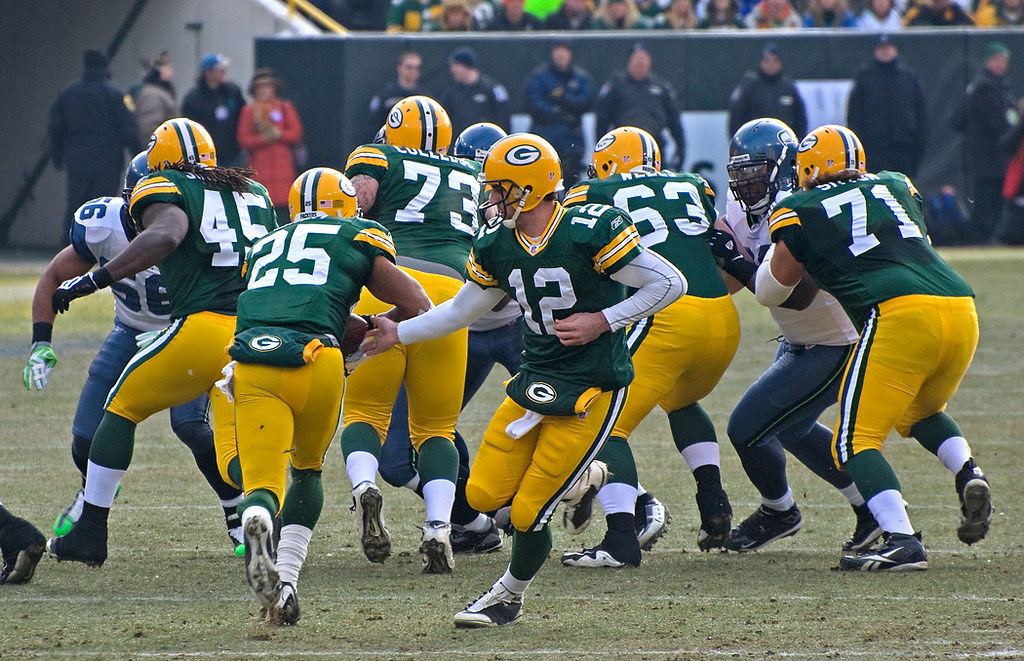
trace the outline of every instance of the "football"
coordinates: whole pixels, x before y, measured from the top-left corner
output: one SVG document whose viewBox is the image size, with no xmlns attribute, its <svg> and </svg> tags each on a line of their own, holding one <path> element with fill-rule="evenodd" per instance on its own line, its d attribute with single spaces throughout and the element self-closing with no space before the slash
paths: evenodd
<svg viewBox="0 0 1024 661">
<path fill-rule="evenodd" d="M 370 326 L 363 317 L 355 313 L 351 313 L 347 322 L 344 336 L 341 340 L 341 349 L 343 356 L 348 357 L 358 349 L 368 330 L 370 330 Z"/>
</svg>

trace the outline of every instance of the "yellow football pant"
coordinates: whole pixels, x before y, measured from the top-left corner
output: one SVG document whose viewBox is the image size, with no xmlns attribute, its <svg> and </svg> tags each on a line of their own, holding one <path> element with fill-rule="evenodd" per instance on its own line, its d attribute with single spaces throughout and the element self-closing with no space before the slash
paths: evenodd
<svg viewBox="0 0 1024 661">
<path fill-rule="evenodd" d="M 833 455 L 840 466 L 855 454 L 867 449 L 880 450 L 890 430 L 895 428 L 900 435 L 907 436 L 914 424 L 945 409 L 970 365 L 978 340 L 978 321 L 973 298 L 909 295 L 882 302 L 868 318 L 845 372 L 839 399 L 840 411 L 834 434 Z"/>
<path fill-rule="evenodd" d="M 236 317 L 209 312 L 199 312 L 177 320 L 150 345 L 140 351 L 128 364 L 108 397 L 106 410 L 137 423 L 162 410 L 191 401 L 203 393 L 209 394 L 218 467 L 226 482 L 234 484 L 227 476 L 227 463 L 236 455 L 233 406 L 213 383 L 222 378 L 221 369 L 230 361 L 225 349 L 233 339 Z"/>
<path fill-rule="evenodd" d="M 465 379 L 468 333 L 465 328 L 454 333 L 434 340 L 408 345 L 398 345 L 386 352 L 369 358 L 347 378 L 343 409 L 344 425 L 361 421 L 374 427 L 383 443 L 389 425 L 394 401 L 404 381 L 408 397 L 410 437 L 414 448 L 418 450 L 424 441 L 432 437 L 442 437 L 453 441 L 455 424 L 460 413 Z M 458 279 L 403 268 L 419 282 L 435 305 L 452 298 L 462 285 Z M 354 311 L 360 314 L 376 314 L 389 310 L 392 306 L 377 299 L 365 289 Z"/>
<path fill-rule="evenodd" d="M 626 402 L 612 435 L 626 439 L 657 404 L 668 413 L 689 406 L 705 397 L 714 389 L 734 357 L 740 340 L 739 318 L 731 296 L 708 299 L 689 296 L 684 296 L 653 316 L 639 323 L 631 329 L 630 343 L 638 339 L 642 342 L 632 356 L 636 377 L 630 385 Z"/>
<path fill-rule="evenodd" d="M 466 489 L 467 500 L 472 508 L 485 512 L 492 511 L 511 503 L 511 523 L 520 531 L 539 530 L 546 524 L 563 495 L 592 460 L 610 433 L 626 398 L 626 388 L 600 394 L 590 405 L 586 417 L 568 416 L 547 416 L 533 429 L 517 440 L 505 433 L 506 426 L 525 415 L 526 410 L 507 397 L 492 417 L 472 466 Z"/>
<path fill-rule="evenodd" d="M 262 365 L 238 363 L 235 368 L 235 417 L 238 453 L 246 496 L 259 488 L 274 492 L 280 505 L 284 500 L 288 464 L 299 470 L 321 470 L 325 454 L 337 430 L 345 383 L 342 377 L 345 361 L 337 348 L 322 348 L 314 362 L 300 368 L 281 368 Z"/>
</svg>

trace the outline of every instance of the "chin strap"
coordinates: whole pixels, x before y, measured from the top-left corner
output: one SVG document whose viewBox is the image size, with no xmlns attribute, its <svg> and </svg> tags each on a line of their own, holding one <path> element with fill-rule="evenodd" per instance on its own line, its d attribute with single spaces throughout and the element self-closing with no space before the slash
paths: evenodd
<svg viewBox="0 0 1024 661">
<path fill-rule="evenodd" d="M 516 221 L 526 203 L 527 198 L 532 191 L 532 186 L 528 186 L 520 189 L 523 191 L 519 201 L 514 212 L 510 218 L 502 218 L 502 224 L 509 229 L 514 229 L 516 225 Z"/>
</svg>

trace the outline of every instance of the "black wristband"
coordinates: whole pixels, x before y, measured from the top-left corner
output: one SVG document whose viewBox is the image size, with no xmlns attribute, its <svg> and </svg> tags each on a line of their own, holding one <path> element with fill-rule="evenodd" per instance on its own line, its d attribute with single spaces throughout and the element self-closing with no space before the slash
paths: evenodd
<svg viewBox="0 0 1024 661">
<path fill-rule="evenodd" d="M 32 342 L 52 342 L 52 336 L 53 324 L 45 322 L 38 322 L 32 324 Z"/>
<path fill-rule="evenodd" d="M 93 281 L 99 289 L 107 287 L 113 282 L 113 279 L 105 267 L 101 267 L 92 273 L 92 277 Z"/>
<path fill-rule="evenodd" d="M 367 315 L 363 314 L 359 316 L 361 316 L 371 329 L 376 328 L 376 324 L 373 315 Z"/>
<path fill-rule="evenodd" d="M 741 284 L 746 285 L 753 281 L 758 267 L 746 259 L 736 259 L 726 263 L 723 267 L 723 270 L 730 275 L 738 280 Z"/>
</svg>

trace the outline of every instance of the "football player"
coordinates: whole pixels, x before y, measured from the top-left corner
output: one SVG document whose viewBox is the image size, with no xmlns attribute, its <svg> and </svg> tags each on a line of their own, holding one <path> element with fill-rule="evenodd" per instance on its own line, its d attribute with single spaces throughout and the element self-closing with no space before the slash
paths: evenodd
<svg viewBox="0 0 1024 661">
<path fill-rule="evenodd" d="M 0 555 L 4 564 L 0 570 L 0 584 L 19 584 L 29 582 L 33 576 L 36 566 L 43 555 L 46 539 L 40 531 L 27 521 L 9 512 L 0 501 Z"/>
<path fill-rule="evenodd" d="M 712 391 L 733 359 L 740 337 L 738 314 L 705 240 L 715 217 L 713 191 L 700 175 L 661 170 L 660 148 L 649 132 L 633 127 L 620 127 L 604 135 L 597 143 L 589 170 L 590 180 L 571 189 L 564 200 L 567 207 L 596 203 L 611 205 L 628 212 L 644 246 L 669 261 L 688 278 L 687 294 L 652 317 L 640 320 L 627 336 L 636 374 L 620 416 L 598 459 L 604 461 L 613 475 L 596 495 L 606 516 L 607 531 L 602 542 L 591 549 L 564 553 L 562 564 L 577 567 L 635 567 L 641 564 L 641 546 L 634 523 L 638 492 L 636 465 L 627 439 L 649 412 L 659 405 L 667 414 L 674 443 L 686 462 L 697 484 L 696 498 L 700 519 L 697 546 L 705 551 L 725 545 L 731 526 L 731 507 L 721 482 L 717 437 L 712 421 L 698 402 Z M 574 512 L 567 508 L 565 518 L 571 533 L 579 530 L 586 521 L 572 519 Z M 664 523 L 644 544 L 649 548 L 664 530 Z"/>
<path fill-rule="evenodd" d="M 53 295 L 53 309 L 65 313 L 71 302 L 159 263 L 170 303 L 171 325 L 131 360 L 108 395 L 105 413 L 97 429 L 90 451 L 82 515 L 67 534 L 49 539 L 46 550 L 59 560 L 73 560 L 100 567 L 107 557 L 107 519 L 120 480 L 130 464 L 137 424 L 154 413 L 209 393 L 218 466 L 222 477 L 231 485 L 240 486 L 232 406 L 214 385 L 227 361 L 224 349 L 233 336 L 237 298 L 244 287 L 241 269 L 244 250 L 276 226 L 276 216 L 265 189 L 250 178 L 251 170 L 218 167 L 214 143 L 204 128 L 191 120 L 177 118 L 165 121 L 153 132 L 146 158 L 151 172 L 137 183 L 131 198 L 128 214 L 140 234 L 105 266 L 63 283 Z"/>
<path fill-rule="evenodd" d="M 351 374 L 346 386 L 341 443 L 353 489 L 357 525 L 364 554 L 372 562 L 382 563 L 391 553 L 390 537 L 381 515 L 382 494 L 374 482 L 396 395 L 404 383 L 408 399 L 408 417 L 412 447 L 417 451 L 417 471 L 427 511 L 419 548 L 424 573 L 451 573 L 454 563 L 450 538 L 452 509 L 455 498 L 460 456 L 452 440 L 464 389 L 467 339 L 465 330 L 430 342 L 396 349 L 367 361 L 366 367 Z M 355 188 L 359 205 L 365 216 L 382 224 L 392 235 L 397 253 L 397 264 L 419 281 L 435 304 L 453 297 L 462 284 L 478 205 L 479 188 L 475 170 L 464 160 L 445 155 L 452 140 L 451 122 L 443 108 L 430 97 L 412 96 L 397 103 L 389 113 L 385 129 L 386 144 L 360 146 L 349 157 L 345 173 Z M 367 315 L 382 312 L 392 307 L 364 290 L 354 312 Z"/>
<path fill-rule="evenodd" d="M 925 570 L 928 561 L 919 535 L 910 523 L 896 474 L 881 453 L 885 438 L 894 427 L 903 437 L 913 437 L 953 474 L 961 512 L 958 536 L 967 545 L 983 540 L 990 528 L 991 491 L 957 423 L 944 410 L 970 365 L 978 340 L 978 323 L 971 286 L 931 248 L 922 214 L 920 195 L 905 174 L 889 172 L 866 174 L 864 150 L 856 134 L 844 127 L 828 124 L 809 133 L 799 144 L 796 157 L 798 191 L 775 205 L 768 219 L 773 246 L 755 273 L 755 296 L 768 307 L 786 300 L 806 273 L 837 299 L 861 331 L 839 387 L 839 416 L 831 447 L 836 462 L 847 470 L 884 533 L 880 548 L 842 555 L 840 570 Z"/>
<path fill-rule="evenodd" d="M 107 395 L 126 365 L 139 349 L 137 343 L 146 343 L 170 323 L 170 306 L 159 270 L 154 266 L 110 285 L 114 296 L 114 326 L 91 363 L 88 376 L 81 392 L 72 427 L 72 458 L 81 475 L 81 488 L 72 502 L 54 523 L 54 534 L 66 534 L 80 516 L 84 502 L 87 467 L 92 439 L 103 415 Z M 129 219 L 127 203 L 137 182 L 149 172 L 146 152 L 140 152 L 130 163 L 125 177 L 122 197 L 97 198 L 88 202 L 76 211 L 70 237 L 71 244 L 55 256 L 39 279 L 33 299 L 33 343 L 30 357 L 23 373 L 24 387 L 42 389 L 57 359 L 51 345 L 53 325 L 56 316 L 51 303 L 54 292 L 62 282 L 87 273 L 98 264 L 105 264 L 125 249 L 136 232 Z M 232 547 L 239 557 L 244 553 L 242 533 L 236 507 L 241 498 L 240 490 L 224 481 L 218 470 L 212 430 L 207 420 L 208 397 L 204 394 L 192 401 L 170 409 L 171 426 L 175 434 L 192 451 L 197 467 L 217 494 L 224 512 Z"/>
<path fill-rule="evenodd" d="M 522 344 L 521 313 L 517 302 L 506 297 L 502 304 L 471 325 L 468 330 L 466 381 L 462 401 L 463 408 L 482 385 L 495 363 L 501 363 L 511 376 L 518 372 Z M 501 532 L 492 518 L 469 507 L 465 495 L 465 484 L 469 474 L 469 451 L 457 428 L 454 432 L 454 442 L 459 453 L 459 473 L 452 513 L 451 542 L 453 553 L 488 553 L 500 550 L 503 545 Z M 396 398 L 392 413 L 392 420 L 382 447 L 379 471 L 383 479 L 393 486 L 409 488 L 422 497 L 422 488 L 416 469 L 416 457 L 409 440 L 408 400 L 403 386 Z M 499 127 L 489 123 L 478 123 L 468 127 L 453 141 L 452 152 L 454 156 L 481 164 L 489 148 L 507 133 Z"/>
<path fill-rule="evenodd" d="M 506 386 L 507 396 L 491 419 L 473 464 L 466 492 L 471 506 L 489 512 L 509 504 L 514 531 L 510 564 L 502 577 L 482 596 L 454 616 L 456 627 L 481 627 L 510 624 L 522 618 L 523 594 L 549 554 L 552 543 L 548 523 L 557 504 L 587 470 L 613 428 L 626 397 L 626 386 L 634 377 L 625 338 L 627 326 L 660 310 L 683 294 L 687 281 L 669 262 L 641 245 L 636 231 L 625 212 L 596 203 L 564 209 L 555 196 L 561 185 L 561 169 L 554 147 L 538 136 L 518 132 L 498 141 L 486 156 L 481 177 L 489 188 L 488 206 L 495 207 L 499 215 L 477 232 L 467 266 L 469 279 L 454 298 L 418 317 L 396 325 L 383 317 L 377 320 L 379 331 L 365 346 L 368 354 L 388 349 L 398 342 L 408 345 L 450 333 L 489 312 L 506 294 L 515 298 L 524 312 L 524 353 L 520 371 Z M 637 290 L 627 297 L 626 286 Z"/>
<path fill-rule="evenodd" d="M 806 279 L 790 299 L 769 309 L 782 335 L 773 363 L 746 391 L 729 416 L 728 433 L 746 474 L 759 493 L 761 505 L 732 532 L 726 548 L 737 552 L 755 551 L 774 541 L 797 533 L 803 520 L 787 481 L 785 449 L 846 497 L 855 512 L 856 524 L 852 537 L 843 546 L 844 550 L 860 551 L 871 546 L 882 532 L 849 475 L 836 467 L 831 454 L 832 431 L 817 421 L 824 410 L 837 402 L 840 379 L 858 333 L 838 301 Z M 725 210 L 708 242 L 726 273 L 732 293 L 745 287 L 754 291 L 754 274 L 771 244 L 767 220 L 770 206 L 790 194 L 795 184 L 796 136 L 783 122 L 769 118 L 753 120 L 741 126 L 731 140 L 728 166 L 730 194 Z"/>
<path fill-rule="evenodd" d="M 247 580 L 256 599 L 273 623 L 294 624 L 301 616 L 296 591 L 299 574 L 323 503 L 322 470 L 324 457 L 338 424 L 345 381 L 336 378 L 345 372 L 339 337 L 344 338 L 350 310 L 364 285 L 381 301 L 392 303 L 404 318 L 430 307 L 430 300 L 417 281 L 394 265 L 395 253 L 389 233 L 375 222 L 359 218 L 354 188 L 338 170 L 316 167 L 298 176 L 289 193 L 289 206 L 293 222 L 262 237 L 246 255 L 247 289 L 238 298 L 237 325 L 229 353 L 233 359 L 230 392 L 234 399 L 239 461 L 246 495 L 239 505 L 247 544 Z M 280 514 L 281 526 L 275 561 L 270 541 L 274 517 Z M 284 493 L 290 466 L 290 484 Z"/>
</svg>

